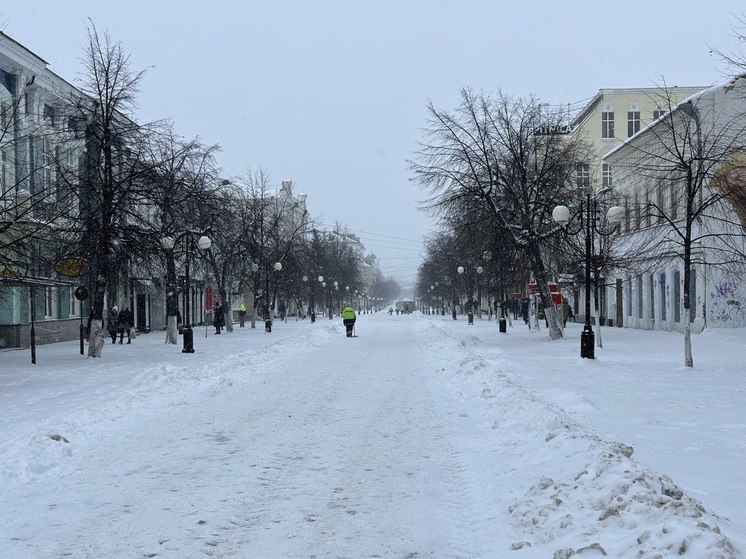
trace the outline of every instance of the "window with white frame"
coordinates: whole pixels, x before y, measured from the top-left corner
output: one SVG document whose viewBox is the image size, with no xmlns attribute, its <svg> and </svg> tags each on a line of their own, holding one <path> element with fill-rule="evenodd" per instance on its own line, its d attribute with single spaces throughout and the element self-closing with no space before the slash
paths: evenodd
<svg viewBox="0 0 746 559">
<path fill-rule="evenodd" d="M 665 188 L 664 184 L 659 184 L 656 190 L 657 197 L 656 220 L 658 224 L 662 224 L 664 222 L 665 202 Z"/>
<path fill-rule="evenodd" d="M 675 181 L 670 184 L 670 212 L 672 220 L 678 220 L 678 211 L 679 207 L 678 198 L 678 194 Z"/>
<path fill-rule="evenodd" d="M 602 132 L 601 136 L 605 139 L 609 139 L 614 138 L 614 115 L 613 108 L 610 110 L 606 110 L 602 111 L 601 116 L 601 122 Z"/>
<path fill-rule="evenodd" d="M 53 127 L 55 126 L 55 109 L 52 105 L 45 103 L 43 107 L 43 118 L 45 122 L 49 125 Z"/>
<path fill-rule="evenodd" d="M 627 113 L 628 131 L 628 138 L 639 132 L 641 125 L 640 109 L 638 103 L 632 103 L 629 108 Z"/>
<path fill-rule="evenodd" d="M 637 277 L 637 310 L 638 310 L 637 314 L 639 319 L 643 318 L 644 297 L 643 276 L 641 275 Z"/>
<path fill-rule="evenodd" d="M 631 229 L 631 220 L 630 201 L 630 196 L 625 194 L 624 199 L 624 206 L 625 210 L 624 215 L 624 231 L 628 233 Z"/>
<path fill-rule="evenodd" d="M 5 193 L 7 188 L 9 176 L 10 176 L 9 170 L 8 159 L 6 150 L 0 147 L 0 193 Z"/>
<path fill-rule="evenodd" d="M 654 321 L 655 317 L 655 275 L 651 273 L 649 276 L 649 283 L 648 281 L 650 303 L 649 308 L 649 318 Z"/>
<path fill-rule="evenodd" d="M 45 289 L 45 318 L 54 318 L 54 288 L 50 286 Z"/>
<path fill-rule="evenodd" d="M 576 166 L 576 184 L 579 189 L 586 189 L 586 190 L 590 188 L 590 163 L 578 163 Z"/>
<path fill-rule="evenodd" d="M 604 163 L 602 166 L 602 187 L 612 187 L 612 178 L 611 165 Z"/>
<path fill-rule="evenodd" d="M 69 313 L 70 317 L 74 317 L 79 316 L 79 308 L 80 302 L 75 296 L 75 287 L 68 287 L 69 303 Z"/>
<path fill-rule="evenodd" d="M 639 193 L 635 191 L 634 198 L 634 227 L 637 231 L 641 228 L 642 224 L 641 218 L 642 214 L 640 204 L 640 200 Z"/>
<path fill-rule="evenodd" d="M 632 298 L 633 294 L 632 287 L 632 278 L 628 276 L 625 283 L 626 291 L 626 313 L 625 313 L 627 317 L 632 317 L 633 312 L 632 309 Z"/>
<path fill-rule="evenodd" d="M 56 181 L 56 167 L 54 151 L 52 150 L 49 139 L 44 139 L 43 146 L 43 187 L 44 191 L 48 193 L 52 191 Z"/>
<path fill-rule="evenodd" d="M 656 120 L 660 118 L 667 112 L 660 108 L 657 108 L 653 110 L 653 120 Z"/>
</svg>

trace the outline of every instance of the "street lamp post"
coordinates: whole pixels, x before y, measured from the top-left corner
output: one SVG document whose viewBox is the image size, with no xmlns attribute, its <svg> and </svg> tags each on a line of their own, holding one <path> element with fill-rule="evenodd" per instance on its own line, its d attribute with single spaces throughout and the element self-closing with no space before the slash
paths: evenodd
<svg viewBox="0 0 746 559">
<path fill-rule="evenodd" d="M 578 219 L 578 227 L 574 232 L 566 231 L 574 235 L 585 229 L 585 321 L 584 328 L 581 334 L 581 358 L 595 359 L 595 336 L 590 322 L 591 304 L 591 269 L 593 254 L 593 234 L 597 233 L 603 236 L 609 236 L 615 231 L 616 225 L 610 230 L 606 231 L 599 229 L 597 216 L 598 210 L 596 198 L 592 198 L 590 193 L 587 193 L 585 202 L 581 201 L 579 208 L 575 215 L 571 217 L 569 208 L 562 205 L 555 207 L 552 213 L 552 219 L 564 228 L 574 219 Z M 618 206 L 611 206 L 606 213 L 608 221 L 616 224 L 622 217 L 624 209 Z"/>
<path fill-rule="evenodd" d="M 186 247 L 185 254 L 185 282 L 184 299 L 185 311 L 183 331 L 183 346 L 182 353 L 194 353 L 193 338 L 193 333 L 191 325 L 190 298 L 190 265 L 191 253 L 190 249 L 195 235 L 200 234 L 190 231 L 186 231 L 179 236 L 185 236 L 185 243 Z M 211 239 L 206 235 L 201 235 L 197 241 L 197 245 L 200 250 L 206 250 L 210 248 L 211 244 Z M 165 237 L 162 241 L 162 246 L 170 251 L 175 244 L 175 240 L 171 237 Z"/>
<path fill-rule="evenodd" d="M 334 285 L 334 291 L 332 291 L 332 299 L 331 297 L 332 308 L 334 305 L 334 298 L 336 294 L 337 300 L 337 305 L 339 305 L 339 282 L 335 280 Z M 329 318 L 331 318 L 331 313 L 329 313 Z"/>
<path fill-rule="evenodd" d="M 309 285 L 309 299 L 308 310 L 310 318 L 310 322 L 313 323 L 315 322 L 315 313 L 314 290 L 314 283 L 312 280 Z M 306 274 L 302 278 L 302 282 L 306 283 L 310 280 Z"/>
<path fill-rule="evenodd" d="M 469 286 L 468 298 L 467 303 L 468 308 L 467 310 L 468 324 L 473 326 L 474 310 L 473 291 L 472 286 Z M 457 268 L 458 275 L 462 275 L 465 273 L 465 269 L 462 265 Z M 483 272 L 482 266 L 477 266 L 475 269 L 478 275 Z M 478 299 L 479 297 L 479 293 L 477 293 Z"/>
<path fill-rule="evenodd" d="M 271 304 L 270 295 L 271 292 L 269 288 L 269 275 L 268 273 L 267 282 L 267 289 L 265 305 L 266 310 L 265 315 L 265 332 L 271 333 L 272 327 L 272 309 L 270 305 Z M 273 269 L 276 275 L 282 270 L 282 264 L 279 262 L 274 262 Z M 277 278 L 275 275 L 275 279 L 274 283 L 276 289 L 277 283 Z M 277 306 L 277 300 L 275 300 L 275 306 Z"/>
<path fill-rule="evenodd" d="M 325 285 L 324 281 L 324 277 L 320 274 L 317 279 L 317 280 L 322 287 L 326 286 Z M 314 300 L 313 319 L 315 322 L 315 302 Z M 323 290 L 322 292 L 322 300 L 323 298 Z M 322 311 L 322 317 L 323 315 L 323 309 Z M 312 293 L 313 295 L 313 290 Z"/>
</svg>

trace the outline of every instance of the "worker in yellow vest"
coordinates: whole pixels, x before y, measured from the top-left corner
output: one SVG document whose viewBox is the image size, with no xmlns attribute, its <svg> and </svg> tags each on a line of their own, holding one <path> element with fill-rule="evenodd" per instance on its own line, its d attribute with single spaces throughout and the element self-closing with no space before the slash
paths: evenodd
<svg viewBox="0 0 746 559">
<path fill-rule="evenodd" d="M 346 329 L 346 337 L 353 337 L 353 332 L 354 326 L 356 319 L 356 314 L 354 310 L 350 305 L 346 305 L 342 311 L 341 315 L 343 319 L 343 323 Z"/>
</svg>

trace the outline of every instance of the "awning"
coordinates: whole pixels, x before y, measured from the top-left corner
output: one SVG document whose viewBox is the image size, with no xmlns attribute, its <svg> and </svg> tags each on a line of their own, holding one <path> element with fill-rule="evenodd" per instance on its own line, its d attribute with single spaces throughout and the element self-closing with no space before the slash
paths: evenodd
<svg viewBox="0 0 746 559">
<path fill-rule="evenodd" d="M 22 276 L 4 275 L 0 275 L 0 286 L 17 287 L 44 287 L 67 286 L 73 286 L 78 284 L 74 281 L 43 277 Z"/>
<path fill-rule="evenodd" d="M 143 278 L 132 278 L 132 290 L 137 293 L 142 293 L 154 295 L 160 293 L 160 290 L 156 286 L 152 280 Z"/>
</svg>

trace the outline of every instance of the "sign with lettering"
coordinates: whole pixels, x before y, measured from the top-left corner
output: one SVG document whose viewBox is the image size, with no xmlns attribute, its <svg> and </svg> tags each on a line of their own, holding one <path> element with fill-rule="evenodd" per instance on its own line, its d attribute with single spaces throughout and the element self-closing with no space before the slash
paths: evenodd
<svg viewBox="0 0 746 559">
<path fill-rule="evenodd" d="M 567 124 L 558 124 L 554 125 L 543 125 L 537 128 L 533 133 L 538 136 L 551 135 L 568 135 L 574 133 L 574 126 Z"/>
<path fill-rule="evenodd" d="M 57 262 L 55 265 L 55 270 L 61 275 L 69 277 L 79 277 L 88 273 L 89 269 L 89 265 L 87 261 L 77 258 L 67 258 Z"/>
</svg>

